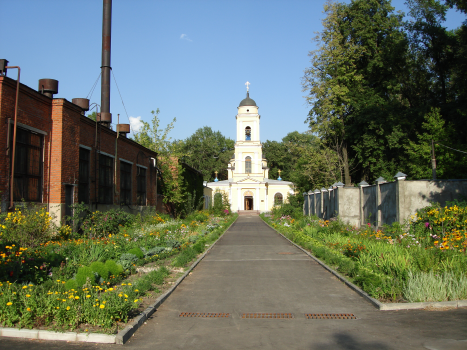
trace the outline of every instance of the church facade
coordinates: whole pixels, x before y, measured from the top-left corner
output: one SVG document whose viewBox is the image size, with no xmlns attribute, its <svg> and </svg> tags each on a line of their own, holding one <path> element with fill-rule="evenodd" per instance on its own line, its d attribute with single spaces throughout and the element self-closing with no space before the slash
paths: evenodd
<svg viewBox="0 0 467 350">
<path fill-rule="evenodd" d="M 275 205 L 280 204 L 286 201 L 289 195 L 294 193 L 293 182 L 284 181 L 279 177 L 277 180 L 269 179 L 267 160 L 263 157 L 262 150 L 262 145 L 260 141 L 260 116 L 258 113 L 258 107 L 253 99 L 249 98 L 249 83 L 247 83 L 247 97 L 240 102 L 236 119 L 236 135 L 235 152 L 227 166 L 228 172 L 228 180 L 210 182 L 206 185 L 213 189 L 213 194 L 217 191 L 221 191 L 227 194 L 233 212 L 237 212 L 247 210 L 253 210 L 259 212 L 266 212 L 271 210 Z"/>
</svg>

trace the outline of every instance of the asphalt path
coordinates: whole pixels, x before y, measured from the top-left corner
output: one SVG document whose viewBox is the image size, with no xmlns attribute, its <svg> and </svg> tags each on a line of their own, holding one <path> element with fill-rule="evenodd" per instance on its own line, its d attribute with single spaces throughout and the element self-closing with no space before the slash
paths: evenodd
<svg viewBox="0 0 467 350">
<path fill-rule="evenodd" d="M 256 216 L 240 216 L 200 263 L 166 301 L 123 347 L 139 349 L 335 349 L 411 349 L 454 350 L 467 349 L 467 308 L 436 310 L 379 311 L 364 298 L 346 286 L 313 260 L 274 231 Z M 0 337 L 0 349 L 94 349 L 121 348 L 121 345 L 89 344 L 16 339 Z M 305 314 L 352 314 L 356 319 L 308 319 Z M 214 316 L 221 314 L 229 317 L 179 317 L 184 313 L 209 313 Z M 275 318 L 246 318 L 248 314 L 257 317 L 276 314 Z"/>
</svg>

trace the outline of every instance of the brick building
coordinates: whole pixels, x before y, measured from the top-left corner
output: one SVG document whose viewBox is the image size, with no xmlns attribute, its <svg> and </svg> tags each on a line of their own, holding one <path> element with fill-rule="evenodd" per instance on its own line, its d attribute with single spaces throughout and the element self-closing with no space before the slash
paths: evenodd
<svg viewBox="0 0 467 350">
<path fill-rule="evenodd" d="M 43 204 L 60 219 L 69 212 L 69 205 L 80 202 L 88 204 L 91 210 L 106 210 L 116 206 L 132 211 L 155 206 L 162 209 L 162 199 L 157 197 L 156 165 L 157 153 L 146 148 L 118 133 L 84 116 L 83 109 L 63 98 L 53 98 L 20 83 L 17 125 L 13 195 L 14 202 L 23 201 Z M 3 155 L 0 159 L 0 184 L 1 210 L 6 211 L 10 205 L 10 177 L 12 164 L 14 117 L 16 90 L 16 80 L 0 75 L 0 140 Z"/>
</svg>

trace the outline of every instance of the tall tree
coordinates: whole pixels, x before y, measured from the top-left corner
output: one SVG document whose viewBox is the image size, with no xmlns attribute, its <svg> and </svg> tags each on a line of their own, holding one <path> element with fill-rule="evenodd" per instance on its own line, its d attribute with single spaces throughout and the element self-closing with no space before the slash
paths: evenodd
<svg viewBox="0 0 467 350">
<path fill-rule="evenodd" d="M 396 106 L 400 103 L 400 71 L 407 68 L 399 62 L 404 59 L 407 44 L 402 29 L 402 15 L 394 13 L 389 1 L 381 0 L 354 0 L 350 4 L 336 3 L 326 3 L 325 8 L 326 17 L 323 22 L 324 29 L 315 39 L 319 44 L 318 50 L 310 53 L 312 66 L 305 72 L 303 87 L 309 91 L 308 101 L 312 107 L 307 120 L 312 131 L 337 152 L 342 169 L 346 186 L 351 184 L 352 170 L 358 182 L 361 178 L 370 178 L 376 171 L 380 172 L 387 168 L 390 160 L 397 152 L 402 135 L 398 126 L 400 122 Z"/>
<path fill-rule="evenodd" d="M 164 203 L 173 210 L 175 215 L 180 215 L 186 199 L 185 187 L 183 181 L 183 174 L 184 170 L 179 161 L 181 156 L 173 145 L 169 136 L 170 131 L 174 128 L 175 118 L 164 129 L 160 127 L 159 108 L 155 111 L 151 111 L 152 117 L 151 125 L 143 120 L 143 125 L 140 131 L 134 134 L 133 139 L 142 145 L 158 153 L 158 166 L 162 180 L 160 186 Z"/>
<path fill-rule="evenodd" d="M 228 178 L 227 165 L 233 155 L 235 142 L 229 138 L 227 138 L 218 131 L 213 131 L 209 126 L 197 129 L 194 134 L 182 141 L 175 142 L 176 148 L 182 156 L 183 161 L 203 173 L 203 177 L 205 181 L 213 181 L 215 177 L 215 171 L 218 171 L 218 180 L 224 180 Z"/>
<path fill-rule="evenodd" d="M 279 177 L 278 170 L 281 169 L 281 177 L 285 180 L 294 182 L 297 191 L 300 193 L 311 190 L 316 188 L 327 187 L 333 183 L 341 180 L 337 154 L 329 148 L 324 145 L 318 137 L 307 132 L 301 133 L 295 131 L 286 135 L 281 142 L 267 140 L 263 145 L 263 155 L 268 160 L 269 173 L 269 177 L 273 179 Z"/>
</svg>

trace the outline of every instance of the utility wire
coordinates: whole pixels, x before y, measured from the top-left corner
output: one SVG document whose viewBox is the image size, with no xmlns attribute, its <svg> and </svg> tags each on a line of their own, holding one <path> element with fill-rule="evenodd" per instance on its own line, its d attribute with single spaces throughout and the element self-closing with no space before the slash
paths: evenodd
<svg viewBox="0 0 467 350">
<path fill-rule="evenodd" d="M 445 145 L 441 144 L 437 142 L 435 142 L 436 144 L 452 150 L 462 153 L 467 154 L 467 152 L 455 149 Z"/>
<path fill-rule="evenodd" d="M 130 124 L 130 128 L 131 126 L 131 125 L 127 111 L 123 101 L 123 99 L 120 92 L 115 76 L 113 72 L 113 70 L 111 70 L 112 74 L 113 77 L 119 93 L 122 103 L 123 106 L 127 116 L 127 118 Z"/>
<path fill-rule="evenodd" d="M 101 72 L 95 82 L 91 89 L 86 98 L 89 99 L 91 99 L 93 92 L 102 73 L 103 72 Z"/>
</svg>

